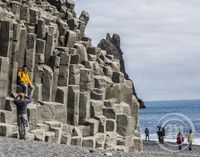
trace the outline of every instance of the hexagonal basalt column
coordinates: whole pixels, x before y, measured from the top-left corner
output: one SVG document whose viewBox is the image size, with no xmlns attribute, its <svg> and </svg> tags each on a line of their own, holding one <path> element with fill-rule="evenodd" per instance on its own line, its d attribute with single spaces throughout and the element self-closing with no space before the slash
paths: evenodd
<svg viewBox="0 0 200 157">
<path fill-rule="evenodd" d="M 79 119 L 79 87 L 77 86 L 68 86 L 68 97 L 67 112 L 67 120 L 68 124 L 74 125 L 78 125 Z"/>
</svg>

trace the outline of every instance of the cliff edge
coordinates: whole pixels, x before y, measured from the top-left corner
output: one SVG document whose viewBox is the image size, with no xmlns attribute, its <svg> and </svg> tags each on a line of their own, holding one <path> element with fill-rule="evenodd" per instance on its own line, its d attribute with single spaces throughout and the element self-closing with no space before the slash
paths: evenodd
<svg viewBox="0 0 200 157">
<path fill-rule="evenodd" d="M 104 50 L 109 54 L 114 56 L 114 58 L 119 60 L 120 62 L 120 70 L 124 75 L 125 79 L 130 80 L 129 75 L 126 73 L 124 60 L 123 57 L 123 53 L 121 49 L 121 40 L 119 35 L 117 34 L 113 34 L 112 36 L 108 33 L 106 36 L 106 38 L 101 40 L 99 44 L 98 43 L 98 47 L 99 47 L 103 50 Z M 133 91 L 133 95 L 137 98 L 140 104 L 140 108 L 145 108 L 144 101 L 143 103 L 142 99 L 138 98 L 134 85 L 133 83 L 132 85 Z"/>
</svg>

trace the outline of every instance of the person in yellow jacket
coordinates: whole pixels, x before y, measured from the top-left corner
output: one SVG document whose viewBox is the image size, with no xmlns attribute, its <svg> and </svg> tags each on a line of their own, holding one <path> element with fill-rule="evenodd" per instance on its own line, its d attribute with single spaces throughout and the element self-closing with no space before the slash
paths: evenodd
<svg viewBox="0 0 200 157">
<path fill-rule="evenodd" d="M 194 138 L 194 134 L 191 129 L 187 134 L 187 138 L 189 147 L 190 152 L 192 149 L 192 143 Z"/>
<path fill-rule="evenodd" d="M 28 69 L 26 65 L 24 65 L 23 68 L 18 71 L 17 78 L 17 83 L 23 87 L 24 91 L 24 93 L 28 94 L 29 97 L 32 98 L 34 90 L 34 86 L 32 85 L 32 81 L 31 81 L 28 73 Z"/>
</svg>

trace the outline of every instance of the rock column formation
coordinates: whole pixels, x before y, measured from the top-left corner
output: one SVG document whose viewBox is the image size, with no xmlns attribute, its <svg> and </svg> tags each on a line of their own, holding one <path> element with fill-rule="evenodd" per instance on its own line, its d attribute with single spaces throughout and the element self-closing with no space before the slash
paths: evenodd
<svg viewBox="0 0 200 157">
<path fill-rule="evenodd" d="M 1 0 L 0 3 L 0 102 L 0 135 L 10 137 L 18 137 L 16 118 L 16 108 L 9 94 L 19 92 L 23 89 L 16 84 L 17 70 L 25 64 L 30 68 L 30 75 L 33 81 L 35 87 L 34 98 L 34 102 L 28 106 L 29 132 L 29 139 L 61 144 L 78 145 L 95 149 L 118 150 L 127 152 L 132 151 L 141 151 L 142 147 L 138 124 L 138 114 L 139 102 L 133 94 L 132 81 L 128 80 L 120 70 L 120 61 L 105 51 L 91 44 L 91 39 L 84 34 L 85 29 L 89 19 L 89 14 L 84 10 L 78 18 L 74 9 L 75 3 L 71 0 L 10 0 Z"/>
<path fill-rule="evenodd" d="M 123 57 L 123 53 L 121 49 L 121 45 L 120 36 L 117 34 L 113 34 L 112 38 L 109 33 L 108 33 L 106 37 L 106 39 L 102 39 L 98 45 L 101 49 L 106 51 L 108 55 L 113 55 L 116 60 L 117 58 L 120 62 L 120 70 L 124 75 L 125 79 L 129 80 L 130 79 L 128 74 L 126 73 L 124 60 Z M 140 108 L 145 108 L 144 103 L 140 98 L 138 98 L 134 85 L 134 84 L 132 85 L 133 89 L 133 95 L 135 95 L 136 99 L 137 97 L 139 104 L 140 102 Z"/>
</svg>

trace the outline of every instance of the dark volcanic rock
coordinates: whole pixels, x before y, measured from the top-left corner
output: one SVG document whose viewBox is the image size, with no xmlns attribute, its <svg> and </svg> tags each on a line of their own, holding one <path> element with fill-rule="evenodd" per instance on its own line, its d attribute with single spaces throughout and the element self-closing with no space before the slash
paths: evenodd
<svg viewBox="0 0 200 157">
<path fill-rule="evenodd" d="M 144 101 L 143 100 L 138 98 L 138 102 L 140 103 L 140 108 L 146 108 L 145 104 L 144 106 Z"/>
<path fill-rule="evenodd" d="M 124 61 L 123 57 L 123 53 L 120 47 L 120 36 L 117 34 L 113 34 L 112 38 L 109 33 L 108 35 L 107 33 L 106 39 L 102 39 L 98 45 L 101 49 L 106 50 L 108 54 L 114 55 L 115 59 L 119 59 L 120 61 L 121 66 L 120 67 L 121 72 L 125 73 L 124 74 L 124 77 L 127 79 L 129 79 L 129 77 L 127 73 L 126 73 Z"/>
<path fill-rule="evenodd" d="M 121 46 L 120 43 L 120 36 L 117 34 L 113 34 L 112 38 L 109 33 L 108 33 L 106 37 L 106 39 L 102 39 L 98 45 L 98 47 L 100 47 L 102 49 L 107 51 L 107 54 L 113 55 L 115 59 L 119 59 L 120 61 L 120 70 L 124 75 L 124 76 L 127 80 L 131 80 L 130 79 L 127 73 L 126 73 L 124 61 L 123 57 L 123 53 L 120 46 Z M 133 95 L 135 95 L 138 100 L 140 104 L 140 108 L 145 108 L 144 103 L 142 100 L 137 97 L 137 95 L 134 85 L 133 86 Z"/>
</svg>

